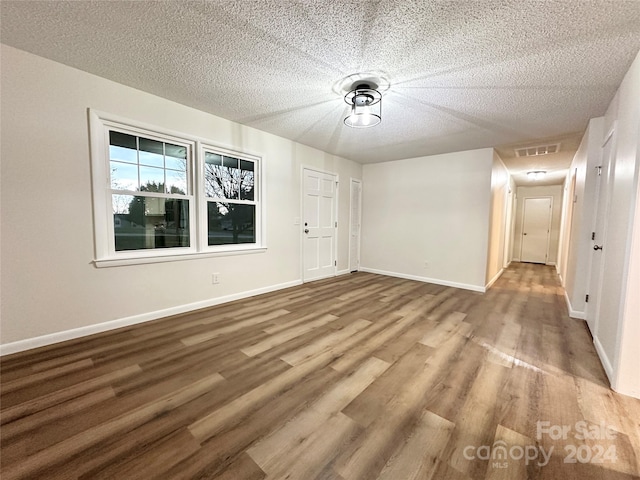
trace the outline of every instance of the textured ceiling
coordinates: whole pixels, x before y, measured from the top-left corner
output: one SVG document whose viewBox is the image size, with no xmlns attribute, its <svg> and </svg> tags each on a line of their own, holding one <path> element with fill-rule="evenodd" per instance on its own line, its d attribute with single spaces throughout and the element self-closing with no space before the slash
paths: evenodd
<svg viewBox="0 0 640 480">
<path fill-rule="evenodd" d="M 636 1 L 543 0 L 377 1 L 322 0 L 146 1 L 5 1 L 1 1 L 1 42 L 222 117 L 264 130 L 363 163 L 375 162 L 486 147 L 537 144 L 539 139 L 583 132 L 590 118 L 602 115 L 640 47 L 640 3 Z M 378 73 L 391 82 L 382 100 L 383 123 L 371 129 L 351 129 L 341 123 L 348 109 L 337 86 L 345 76 L 364 71 Z M 505 158 L 511 168 L 527 169 L 521 158 L 515 167 Z M 568 161 L 558 158 L 557 168 L 567 168 Z M 569 161 L 573 152 L 564 152 Z"/>
</svg>

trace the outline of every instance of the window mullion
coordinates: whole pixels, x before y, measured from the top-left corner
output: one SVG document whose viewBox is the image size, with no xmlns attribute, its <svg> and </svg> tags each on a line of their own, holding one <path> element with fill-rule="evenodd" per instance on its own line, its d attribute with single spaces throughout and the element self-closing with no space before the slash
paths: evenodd
<svg viewBox="0 0 640 480">
<path fill-rule="evenodd" d="M 196 211 L 196 224 L 197 236 L 196 238 L 198 251 L 202 251 L 207 244 L 206 237 L 206 200 L 204 184 L 204 153 L 202 145 L 199 140 L 196 144 L 193 161 L 194 169 L 193 175 L 191 175 L 196 201 L 195 207 Z"/>
</svg>

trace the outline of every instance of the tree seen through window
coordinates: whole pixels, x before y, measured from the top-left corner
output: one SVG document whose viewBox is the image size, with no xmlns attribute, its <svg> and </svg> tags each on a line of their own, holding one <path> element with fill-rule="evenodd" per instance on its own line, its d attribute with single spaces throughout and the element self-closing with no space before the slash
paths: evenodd
<svg viewBox="0 0 640 480">
<path fill-rule="evenodd" d="M 205 194 L 207 198 L 208 244 L 213 245 L 222 244 L 255 243 L 255 165 L 253 161 L 246 160 L 210 152 L 205 152 Z"/>
</svg>

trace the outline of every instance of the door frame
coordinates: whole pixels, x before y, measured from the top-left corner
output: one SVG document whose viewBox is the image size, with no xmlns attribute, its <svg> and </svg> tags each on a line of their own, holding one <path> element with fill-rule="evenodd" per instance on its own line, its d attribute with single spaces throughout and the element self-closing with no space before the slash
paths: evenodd
<svg viewBox="0 0 640 480">
<path fill-rule="evenodd" d="M 527 196 L 523 197 L 522 202 L 522 217 L 520 233 L 520 253 L 519 257 L 521 262 L 525 262 L 522 258 L 522 251 L 524 240 L 525 211 L 526 199 L 535 199 L 546 198 L 550 199 L 550 204 L 548 220 L 546 245 L 545 256 L 545 260 L 544 264 L 548 265 L 551 225 L 552 227 L 553 211 L 553 196 L 541 195 L 543 196 Z"/>
<path fill-rule="evenodd" d="M 517 199 L 515 191 L 512 191 L 512 187 L 510 183 L 507 187 L 505 211 L 504 236 L 503 261 L 502 268 L 507 268 L 512 261 L 513 256 L 512 252 L 513 248 L 513 234 L 515 223 L 515 214 L 516 210 L 514 207 L 516 204 Z"/>
<path fill-rule="evenodd" d="M 338 227 L 334 225 L 334 243 L 333 241 L 334 263 L 333 274 L 328 276 L 311 280 L 305 280 L 304 250 L 305 246 L 304 239 L 304 212 L 305 190 L 305 170 L 309 170 L 315 172 L 334 176 L 336 181 L 334 211 L 334 216 L 336 224 L 338 224 L 339 204 L 339 173 L 304 164 L 302 163 L 300 173 L 300 217 L 300 221 L 298 225 L 299 229 L 300 251 L 300 278 L 302 283 L 318 280 L 325 278 L 335 277 L 337 274 L 337 261 L 338 253 L 337 249 L 338 243 Z"/>
<path fill-rule="evenodd" d="M 572 229 L 576 200 L 576 187 L 578 171 L 577 166 L 571 171 L 569 171 L 569 181 L 565 182 L 565 186 L 563 202 L 563 217 L 561 221 L 561 227 L 557 266 L 560 277 L 562 288 L 566 287 L 566 281 L 569 253 L 571 249 Z"/>
<path fill-rule="evenodd" d="M 606 191 L 603 193 L 602 179 L 601 175 L 596 188 L 595 212 L 592 222 L 592 232 L 597 235 L 598 217 L 601 202 L 603 202 L 602 237 L 589 241 L 589 272 L 587 288 L 587 294 L 591 294 L 590 301 L 585 303 L 585 320 L 589 328 L 595 343 L 598 337 L 598 329 L 601 312 L 601 303 L 606 257 L 604 251 L 596 252 L 591 248 L 596 244 L 606 245 L 607 241 L 608 217 L 610 209 L 611 191 L 611 176 L 612 170 L 615 166 L 616 130 L 617 122 L 615 122 L 604 138 L 600 148 L 600 162 L 595 168 L 603 169 L 605 160 L 604 155 L 604 150 L 607 143 L 611 142 L 607 166 Z M 594 271 L 594 257 L 597 253 L 601 256 L 597 271 Z M 591 290 L 595 286 L 595 292 Z M 595 302 L 593 297 L 595 293 Z"/>
<path fill-rule="evenodd" d="M 360 185 L 359 205 L 360 205 L 358 213 L 358 241 L 357 250 L 358 252 L 357 267 L 355 271 L 358 271 L 360 266 L 361 240 L 361 230 L 362 208 L 362 180 L 350 177 L 350 187 L 349 232 L 348 231 L 349 242 L 348 270 L 353 273 L 351 259 L 352 245 L 352 238 L 353 218 L 352 213 L 353 211 L 351 203 L 353 199 L 353 194 L 354 184 L 356 183 Z"/>
</svg>

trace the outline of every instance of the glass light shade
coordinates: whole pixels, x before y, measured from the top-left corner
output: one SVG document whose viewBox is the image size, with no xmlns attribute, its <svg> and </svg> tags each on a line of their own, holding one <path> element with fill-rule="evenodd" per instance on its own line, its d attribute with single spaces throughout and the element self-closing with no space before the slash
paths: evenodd
<svg viewBox="0 0 640 480">
<path fill-rule="evenodd" d="M 351 105 L 351 113 L 344 120 L 345 125 L 355 128 L 365 128 L 377 125 L 381 122 L 381 94 L 376 90 L 372 89 L 367 86 L 361 86 L 354 89 L 345 96 L 345 102 Z"/>
<path fill-rule="evenodd" d="M 527 172 L 527 178 L 531 180 L 538 180 L 542 179 L 546 175 L 546 171 L 529 171 L 531 172 Z"/>
</svg>

